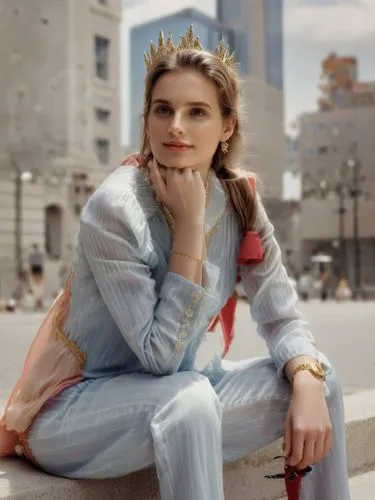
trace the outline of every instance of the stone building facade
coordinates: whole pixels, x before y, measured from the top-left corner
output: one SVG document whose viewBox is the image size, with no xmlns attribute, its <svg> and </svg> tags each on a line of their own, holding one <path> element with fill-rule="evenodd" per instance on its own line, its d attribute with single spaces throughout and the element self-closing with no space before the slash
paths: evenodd
<svg viewBox="0 0 375 500">
<path fill-rule="evenodd" d="M 2 72 L 0 89 L 0 298 L 9 297 L 21 266 L 27 271 L 27 258 L 32 244 L 36 242 L 46 255 L 46 292 L 51 294 L 58 285 L 58 271 L 63 261 L 69 261 L 78 227 L 81 208 L 89 195 L 121 158 L 120 133 L 120 29 L 122 10 L 122 0 L 13 0 L 2 2 L 0 21 L 0 57 Z"/>
</svg>

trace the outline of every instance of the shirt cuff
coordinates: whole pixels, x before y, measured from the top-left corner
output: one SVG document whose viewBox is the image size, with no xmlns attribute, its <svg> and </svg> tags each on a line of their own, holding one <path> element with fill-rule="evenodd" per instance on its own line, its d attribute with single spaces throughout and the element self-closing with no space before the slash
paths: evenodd
<svg viewBox="0 0 375 500">
<path fill-rule="evenodd" d="M 281 378 L 285 377 L 284 369 L 288 362 L 298 356 L 309 356 L 315 359 L 322 364 L 326 372 L 332 368 L 326 356 L 317 350 L 313 343 L 307 342 L 305 338 L 294 338 L 292 339 L 287 339 L 280 345 L 277 348 L 273 353 L 272 357 L 276 366 L 278 375 Z"/>
<path fill-rule="evenodd" d="M 197 284 L 176 273 L 168 272 L 160 292 L 160 301 L 155 316 L 159 324 L 164 326 L 164 331 L 169 331 L 170 338 L 174 337 L 173 339 L 176 355 L 185 349 L 187 345 L 196 334 L 198 322 L 201 317 L 201 309 L 206 310 L 207 301 L 211 302 L 212 298 L 209 292 L 216 283 L 217 279 L 216 272 L 208 266 L 203 266 L 207 268 L 203 271 L 205 275 L 203 281 L 207 288 Z"/>
</svg>

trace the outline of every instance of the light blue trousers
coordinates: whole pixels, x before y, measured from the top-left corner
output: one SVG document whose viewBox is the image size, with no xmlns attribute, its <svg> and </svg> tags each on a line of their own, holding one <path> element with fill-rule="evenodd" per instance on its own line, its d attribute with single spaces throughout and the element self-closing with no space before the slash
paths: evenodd
<svg viewBox="0 0 375 500">
<path fill-rule="evenodd" d="M 162 500 L 223 500 L 223 462 L 232 461 L 261 448 L 282 436 L 291 393 L 289 382 L 278 379 L 273 363 L 267 358 L 234 363 L 224 362 L 224 374 L 217 384 L 212 385 L 208 378 L 196 372 L 184 372 L 164 377 L 136 374 L 86 381 L 65 391 L 48 405 L 35 421 L 29 433 L 29 444 L 35 458 L 42 468 L 55 475 L 73 478 L 102 478 L 117 477 L 156 464 Z M 348 486 L 343 403 L 339 381 L 333 369 L 327 374 L 326 395 L 333 425 L 333 451 L 314 468 L 313 472 L 303 480 L 302 500 L 348 500 L 350 496 Z"/>
</svg>

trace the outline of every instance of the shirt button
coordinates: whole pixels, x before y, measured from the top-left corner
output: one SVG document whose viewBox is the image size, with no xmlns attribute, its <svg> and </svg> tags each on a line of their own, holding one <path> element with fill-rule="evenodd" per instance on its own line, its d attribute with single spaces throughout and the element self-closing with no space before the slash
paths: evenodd
<svg viewBox="0 0 375 500">
<path fill-rule="evenodd" d="M 185 315 L 188 318 L 192 318 L 194 316 L 194 312 L 192 308 L 190 308 L 186 310 Z"/>
</svg>

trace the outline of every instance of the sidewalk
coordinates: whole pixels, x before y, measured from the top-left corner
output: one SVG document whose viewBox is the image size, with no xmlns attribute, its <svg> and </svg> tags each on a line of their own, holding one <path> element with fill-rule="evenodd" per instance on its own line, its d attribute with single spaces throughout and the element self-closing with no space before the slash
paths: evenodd
<svg viewBox="0 0 375 500">
<path fill-rule="evenodd" d="M 350 481 L 351 495 L 351 500 L 374 500 L 375 496 L 375 470 L 358 476 L 353 477 Z"/>
</svg>

